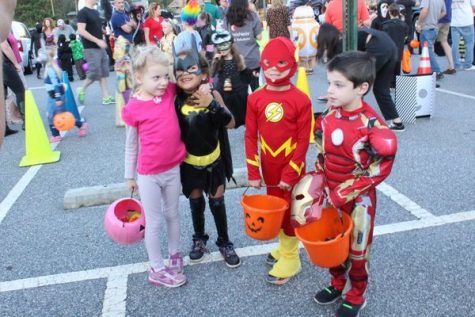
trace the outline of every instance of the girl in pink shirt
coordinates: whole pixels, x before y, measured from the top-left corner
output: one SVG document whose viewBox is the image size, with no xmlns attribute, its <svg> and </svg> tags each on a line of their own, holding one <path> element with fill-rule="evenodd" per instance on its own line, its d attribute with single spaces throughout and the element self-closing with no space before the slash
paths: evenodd
<svg viewBox="0 0 475 317">
<path fill-rule="evenodd" d="M 151 266 L 148 278 L 150 283 L 170 287 L 177 287 L 182 285 L 187 281 L 183 271 L 183 258 L 180 252 L 180 224 L 178 204 L 181 189 L 180 174 L 180 163 L 184 160 L 186 153 L 185 147 L 181 139 L 180 128 L 174 107 L 175 91 L 175 85 L 169 81 L 169 61 L 167 56 L 156 46 L 139 47 L 134 50 L 132 61 L 133 72 L 136 86 L 134 94 L 122 111 L 122 118 L 126 125 L 125 168 L 125 175 L 129 189 L 134 190 L 139 188 L 146 219 L 145 238 L 145 244 Z M 167 227 L 169 258 L 169 265 L 165 266 L 161 252 L 160 227 L 163 217 Z M 137 171 L 137 182 L 134 178 Z"/>
</svg>

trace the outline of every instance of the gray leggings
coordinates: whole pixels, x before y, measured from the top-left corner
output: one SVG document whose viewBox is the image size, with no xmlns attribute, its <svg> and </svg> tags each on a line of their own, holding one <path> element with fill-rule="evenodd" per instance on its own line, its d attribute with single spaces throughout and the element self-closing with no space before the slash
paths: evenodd
<svg viewBox="0 0 475 317">
<path fill-rule="evenodd" d="M 145 232 L 145 246 L 148 254 L 151 267 L 156 271 L 164 267 L 163 259 L 161 251 L 160 228 L 163 216 L 166 222 L 168 242 L 168 247 L 169 255 L 172 255 L 180 251 L 180 220 L 178 206 L 179 196 L 181 192 L 180 172 L 179 165 L 177 166 L 163 173 L 151 175 L 138 175 L 138 183 L 141 200 L 144 208 L 146 221 Z"/>
</svg>

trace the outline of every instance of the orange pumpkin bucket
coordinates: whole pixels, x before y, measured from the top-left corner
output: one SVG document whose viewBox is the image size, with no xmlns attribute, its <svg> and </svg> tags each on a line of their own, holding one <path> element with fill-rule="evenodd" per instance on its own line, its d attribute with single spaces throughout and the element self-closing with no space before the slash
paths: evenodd
<svg viewBox="0 0 475 317">
<path fill-rule="evenodd" d="M 269 195 L 243 195 L 241 199 L 241 205 L 243 206 L 244 214 L 244 224 L 246 233 L 252 238 L 256 240 L 270 240 L 276 238 L 279 232 L 285 212 L 289 205 L 284 199 Z"/>
<path fill-rule="evenodd" d="M 350 238 L 353 227 L 353 222 L 349 214 L 342 212 L 342 219 L 336 208 L 325 208 L 322 212 L 322 217 L 318 220 L 309 224 L 294 229 L 297 237 L 302 242 L 310 260 L 317 266 L 325 268 L 329 268 L 337 266 L 341 264 L 349 257 Z"/>
</svg>

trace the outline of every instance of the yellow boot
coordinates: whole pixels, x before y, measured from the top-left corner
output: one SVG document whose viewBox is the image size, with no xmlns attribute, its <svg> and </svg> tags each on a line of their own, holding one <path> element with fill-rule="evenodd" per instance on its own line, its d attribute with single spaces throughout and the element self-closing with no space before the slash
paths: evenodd
<svg viewBox="0 0 475 317">
<path fill-rule="evenodd" d="M 285 283 L 292 277 L 299 273 L 301 269 L 301 262 L 300 262 L 298 246 L 299 242 L 296 237 L 287 236 L 283 232 L 279 237 L 279 253 L 280 257 L 273 267 L 269 274 L 267 281 L 270 283 L 280 285 Z"/>
<path fill-rule="evenodd" d="M 281 239 L 284 234 L 282 228 L 279 232 L 278 236 L 278 240 L 279 242 L 277 247 L 275 248 L 267 255 L 266 262 L 268 265 L 272 266 L 278 261 L 280 257 Z"/>
</svg>

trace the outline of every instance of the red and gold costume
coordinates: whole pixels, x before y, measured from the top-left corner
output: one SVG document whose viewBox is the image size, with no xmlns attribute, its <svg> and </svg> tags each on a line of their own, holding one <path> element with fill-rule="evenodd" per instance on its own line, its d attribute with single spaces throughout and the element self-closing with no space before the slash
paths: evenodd
<svg viewBox="0 0 475 317">
<path fill-rule="evenodd" d="M 367 286 L 368 274 L 367 269 L 373 234 L 376 203 L 376 186 L 380 183 L 390 174 L 397 149 L 397 139 L 393 132 L 386 126 L 384 122 L 368 104 L 363 102 L 362 107 L 354 111 L 348 112 L 338 107 L 329 107 L 315 122 L 315 137 L 318 153 L 318 159 L 316 163 L 316 170 L 324 172 L 330 192 L 329 199 L 334 206 L 351 215 L 354 223 L 349 257 L 343 265 L 329 269 L 332 276 L 331 285 L 336 289 L 343 292 L 344 299 L 353 304 L 361 304 L 365 301 L 364 297 Z"/>
<path fill-rule="evenodd" d="M 260 180 L 262 171 L 262 178 L 267 186 L 276 186 L 267 188 L 267 194 L 281 197 L 288 201 L 290 207 L 291 192 L 276 187 L 282 181 L 291 186 L 295 185 L 305 173 L 306 168 L 305 158 L 309 144 L 312 116 L 311 103 L 308 97 L 296 87 L 290 83 L 290 78 L 294 75 L 296 68 L 296 62 L 294 56 L 295 48 L 291 42 L 287 39 L 279 37 L 270 41 L 262 52 L 261 65 L 265 70 L 274 66 L 281 72 L 291 69 L 287 77 L 271 82 L 266 78 L 268 83 L 274 86 L 289 85 L 289 89 L 284 91 L 272 91 L 266 86 L 250 95 L 247 104 L 245 140 L 246 155 L 249 181 Z M 282 227 L 283 231 L 279 236 L 279 248 L 272 252 L 273 257 L 278 260 L 269 274 L 274 277 L 285 278 L 295 275 L 300 269 L 300 261 L 298 255 L 298 243 L 290 222 L 290 209 L 286 211 Z M 283 67 L 277 64 L 283 61 L 289 62 Z M 260 143 L 260 154 L 257 148 Z"/>
</svg>

